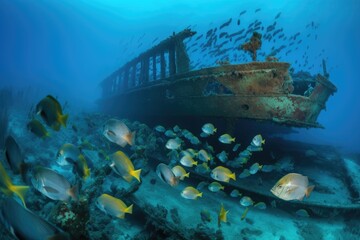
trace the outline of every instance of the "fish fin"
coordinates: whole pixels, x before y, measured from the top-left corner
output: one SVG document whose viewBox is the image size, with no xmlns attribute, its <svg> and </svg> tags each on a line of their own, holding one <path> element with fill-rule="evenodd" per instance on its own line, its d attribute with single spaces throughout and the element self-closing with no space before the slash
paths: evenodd
<svg viewBox="0 0 360 240">
<path fill-rule="evenodd" d="M 185 177 L 189 178 L 190 172 L 189 172 L 185 174 L 184 177 Z"/>
<path fill-rule="evenodd" d="M 236 177 L 235 173 L 233 173 L 229 175 L 229 178 L 234 179 L 232 180 L 236 181 Z"/>
<path fill-rule="evenodd" d="M 141 169 L 137 169 L 139 170 L 135 170 L 130 172 L 130 175 L 134 177 L 140 182 L 142 181 L 140 179 Z"/>
<path fill-rule="evenodd" d="M 124 219 L 125 217 L 125 213 L 121 213 L 116 216 L 117 217 L 121 219 Z"/>
<path fill-rule="evenodd" d="M 265 139 L 263 139 L 262 142 L 262 144 L 265 144 Z"/>
<path fill-rule="evenodd" d="M 130 205 L 130 206 L 124 209 L 124 213 L 132 214 L 133 208 L 133 204 Z"/>
<path fill-rule="evenodd" d="M 198 194 L 197 195 L 198 197 L 202 197 L 203 193 L 201 192 Z"/>
<path fill-rule="evenodd" d="M 60 115 L 58 121 L 59 119 L 60 124 L 65 127 L 66 127 L 66 123 L 69 115 L 67 114 L 63 115 Z"/>
<path fill-rule="evenodd" d="M 214 128 L 213 132 L 216 133 L 217 132 L 217 128 Z"/>
<path fill-rule="evenodd" d="M 221 190 L 225 190 L 223 189 L 226 187 L 222 186 L 220 188 Z"/>
<path fill-rule="evenodd" d="M 76 185 L 69 189 L 67 192 L 70 197 L 76 201 L 78 201 L 78 197 L 79 191 L 78 193 L 79 188 L 79 184 L 76 184 Z"/>
<path fill-rule="evenodd" d="M 231 142 L 235 142 L 236 138 L 235 137 L 231 139 Z"/>
<path fill-rule="evenodd" d="M 307 198 L 309 197 L 311 193 L 314 189 L 315 186 L 313 185 L 311 186 L 310 186 L 306 189 L 305 194 Z"/>
<path fill-rule="evenodd" d="M 124 140 L 131 146 L 133 145 L 135 139 L 136 131 L 132 132 L 130 134 L 130 132 L 124 136 Z"/>
<path fill-rule="evenodd" d="M 198 164 L 198 162 L 196 161 L 192 164 L 197 166 Z"/>
<path fill-rule="evenodd" d="M 24 206 L 26 207 L 25 201 L 24 199 L 25 195 L 29 188 L 29 186 L 18 186 L 12 185 L 10 188 L 10 190 L 18 196 L 21 200 Z"/>
</svg>

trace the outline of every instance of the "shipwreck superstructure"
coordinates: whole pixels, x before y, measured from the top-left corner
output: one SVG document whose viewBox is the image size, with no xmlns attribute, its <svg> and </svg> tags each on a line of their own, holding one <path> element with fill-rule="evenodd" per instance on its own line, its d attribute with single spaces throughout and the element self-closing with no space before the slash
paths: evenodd
<svg viewBox="0 0 360 240">
<path fill-rule="evenodd" d="M 327 75 L 317 75 L 312 81 L 311 91 L 307 91 L 307 94 L 295 91 L 298 84 L 303 85 L 302 80 L 294 82 L 289 73 L 290 64 L 283 62 L 254 62 L 243 64 L 228 64 L 191 71 L 190 62 L 183 40 L 194 35 L 193 31 L 187 29 L 177 34 L 174 34 L 168 38 L 124 65 L 101 82 L 102 96 L 99 103 L 104 111 L 123 116 L 133 116 L 202 117 L 244 118 L 259 120 L 266 120 L 295 127 L 323 127 L 316 121 L 330 95 L 336 92 L 336 88 L 328 79 Z"/>
</svg>

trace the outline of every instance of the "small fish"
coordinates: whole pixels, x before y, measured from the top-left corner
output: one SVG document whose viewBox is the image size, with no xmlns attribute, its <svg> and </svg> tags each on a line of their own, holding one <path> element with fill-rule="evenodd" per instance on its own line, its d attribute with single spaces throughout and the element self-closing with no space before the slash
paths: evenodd
<svg viewBox="0 0 360 240">
<path fill-rule="evenodd" d="M 7 198 L 1 203 L 0 216 L 0 220 L 7 229 L 14 235 L 16 239 L 36 239 L 43 240 L 48 239 L 67 240 L 71 239 L 69 235 L 65 232 L 32 212 L 28 209 L 20 205 L 18 202 L 11 198 Z M 6 237 L 2 235 L 2 239 L 6 239 Z"/>
<path fill-rule="evenodd" d="M 38 137 L 45 139 L 45 138 L 50 137 L 50 135 L 48 131 L 46 129 L 37 119 L 32 119 L 27 125 L 27 129 Z"/>
<path fill-rule="evenodd" d="M 157 125 L 155 128 L 156 131 L 161 133 L 166 131 L 165 127 L 161 126 L 162 125 Z"/>
<path fill-rule="evenodd" d="M 235 138 L 233 138 L 228 134 L 224 134 L 220 136 L 218 140 L 222 143 L 227 144 L 232 144 L 230 143 L 235 142 Z"/>
<path fill-rule="evenodd" d="M 172 170 L 166 165 L 162 163 L 161 163 L 157 166 L 156 171 L 156 172 L 159 177 L 163 182 L 168 184 L 173 187 L 177 185 L 178 185 L 179 179 L 179 177 L 176 177 Z"/>
<path fill-rule="evenodd" d="M 118 151 L 111 155 L 110 154 L 110 158 L 111 162 L 110 167 L 119 175 L 124 178 L 127 182 L 131 182 L 132 179 L 135 178 L 140 182 L 141 181 L 140 179 L 141 169 L 135 170 L 133 164 L 127 155 L 121 151 Z"/>
<path fill-rule="evenodd" d="M 175 165 L 172 169 L 173 174 L 174 172 L 175 177 L 179 178 L 180 180 L 184 180 L 185 177 L 189 178 L 189 176 L 190 172 L 186 173 L 185 169 L 182 166 L 178 165 L 176 167 Z"/>
<path fill-rule="evenodd" d="M 258 147 L 251 145 L 249 145 L 246 150 L 250 151 L 251 152 L 258 152 L 263 151 L 263 148 L 262 147 Z"/>
<path fill-rule="evenodd" d="M 254 163 L 249 169 L 249 173 L 251 174 L 255 174 L 260 170 L 262 169 L 262 165 L 259 165 L 259 163 Z"/>
<path fill-rule="evenodd" d="M 224 151 L 222 151 L 222 152 L 216 155 L 219 160 L 224 163 L 226 163 L 228 160 L 228 154 Z"/>
<path fill-rule="evenodd" d="M 203 133 L 210 135 L 213 135 L 215 132 L 216 134 L 217 128 L 214 127 L 214 125 L 210 123 L 207 123 L 203 125 L 202 128 Z"/>
<path fill-rule="evenodd" d="M 212 183 L 208 185 L 208 189 L 212 192 L 219 192 L 220 190 L 224 190 L 224 185 L 223 187 L 220 183 L 216 182 L 212 182 Z"/>
<path fill-rule="evenodd" d="M 207 162 L 203 162 L 202 164 L 198 165 L 197 166 L 195 170 L 196 172 L 203 173 L 208 173 L 210 171 L 210 167 L 208 166 Z"/>
<path fill-rule="evenodd" d="M 197 154 L 197 155 L 199 159 L 200 160 L 204 162 L 210 161 L 211 158 L 207 152 L 203 149 L 201 149 Z"/>
<path fill-rule="evenodd" d="M 5 169 L 1 163 L 0 161 L 0 190 L 5 194 L 8 196 L 12 196 L 14 194 L 19 197 L 25 207 L 25 202 L 24 198 L 25 194 L 29 188 L 28 186 L 17 186 L 13 184 Z"/>
<path fill-rule="evenodd" d="M 103 135 L 110 141 L 124 148 L 127 144 L 132 145 L 133 145 L 135 137 L 135 132 L 131 132 L 124 122 L 121 121 L 116 119 L 110 119 L 105 122 L 105 123 L 102 130 L 103 131 Z"/>
<path fill-rule="evenodd" d="M 239 157 L 250 157 L 252 154 L 252 152 L 246 149 L 247 150 L 245 150 L 241 152 L 240 151 Z"/>
<path fill-rule="evenodd" d="M 232 190 L 232 192 L 230 194 L 231 198 L 232 196 L 233 198 L 242 196 L 242 194 L 236 189 Z"/>
<path fill-rule="evenodd" d="M 304 209 L 300 209 L 296 211 L 296 215 L 300 217 L 310 217 L 309 213 Z"/>
<path fill-rule="evenodd" d="M 212 219 L 211 218 L 210 212 L 205 210 L 201 210 L 200 214 L 201 218 L 201 219 L 204 223 L 207 222 L 211 222 Z"/>
<path fill-rule="evenodd" d="M 193 136 L 192 138 L 191 136 L 190 142 L 191 144 L 196 145 L 200 144 L 201 143 L 199 139 L 195 136 Z"/>
<path fill-rule="evenodd" d="M 8 136 L 5 141 L 5 147 L 4 151 L 5 159 L 11 168 L 12 172 L 15 174 L 22 174 L 24 173 L 26 164 L 25 164 L 23 155 L 19 146 L 15 140 L 12 136 Z"/>
<path fill-rule="evenodd" d="M 173 131 L 176 133 L 181 132 L 181 128 L 177 125 L 176 124 L 173 128 Z"/>
<path fill-rule="evenodd" d="M 80 155 L 82 155 L 80 149 L 76 146 L 70 143 L 64 143 L 60 148 L 56 156 L 56 162 L 61 166 L 69 165 L 74 164 L 76 163 Z"/>
<path fill-rule="evenodd" d="M 265 143 L 265 139 L 262 138 L 262 135 L 259 134 L 255 136 L 252 140 L 251 145 L 255 146 L 256 147 L 261 147 L 263 143 L 264 145 Z"/>
<path fill-rule="evenodd" d="M 101 196 L 97 198 L 96 202 L 96 206 L 102 211 L 110 215 L 121 219 L 125 218 L 125 213 L 130 214 L 132 214 L 133 208 L 133 204 L 129 205 L 131 206 L 126 206 L 126 204 L 121 200 L 107 194 L 102 194 Z"/>
<path fill-rule="evenodd" d="M 170 129 L 165 132 L 165 136 L 173 138 L 177 136 L 176 133 L 175 133 L 171 130 Z"/>
<path fill-rule="evenodd" d="M 51 199 L 56 200 L 67 201 L 71 198 L 77 201 L 78 197 L 78 185 L 72 186 L 66 178 L 62 175 L 51 169 L 43 167 L 37 167 L 33 169 L 33 175 L 31 181 L 34 187 L 40 192 Z"/>
<path fill-rule="evenodd" d="M 245 178 L 251 175 L 250 171 L 248 169 L 244 169 L 240 175 L 239 174 L 239 178 Z"/>
<path fill-rule="evenodd" d="M 78 159 L 75 166 L 77 171 L 77 172 L 82 179 L 85 180 L 90 176 L 90 167 L 89 169 L 85 156 L 81 154 Z"/>
<path fill-rule="evenodd" d="M 232 179 L 235 181 L 236 181 L 236 178 L 235 173 L 232 172 L 227 168 L 220 166 L 219 166 L 212 170 L 211 175 L 212 178 L 218 181 L 225 182 L 229 182 L 231 178 Z"/>
<path fill-rule="evenodd" d="M 301 200 L 305 197 L 303 196 L 309 197 L 314 188 L 314 186 L 308 186 L 308 177 L 302 175 L 297 173 L 289 173 L 280 179 L 274 186 L 271 190 L 272 193 L 276 196 L 284 200 Z"/>
<path fill-rule="evenodd" d="M 181 195 L 182 197 L 186 199 L 190 199 L 193 200 L 199 198 L 197 197 L 202 197 L 202 192 L 200 192 L 196 189 L 191 186 L 190 186 L 186 187 L 186 188 L 182 190 Z"/>
<path fill-rule="evenodd" d="M 227 220 L 227 215 L 229 211 L 228 210 L 226 211 L 222 203 L 221 206 L 218 217 L 218 225 L 220 228 L 221 222 L 225 222 L 226 224 Z"/>
<path fill-rule="evenodd" d="M 255 204 L 254 207 L 259 209 L 264 210 L 266 209 L 266 204 L 263 202 L 259 202 Z"/>
<path fill-rule="evenodd" d="M 180 162 L 183 166 L 190 167 L 191 167 L 198 164 L 198 162 L 194 160 L 191 156 L 187 155 L 183 156 L 180 160 Z"/>
<path fill-rule="evenodd" d="M 211 136 L 209 134 L 202 132 L 200 133 L 200 137 L 205 138 Z"/>
<path fill-rule="evenodd" d="M 199 189 L 197 190 L 202 191 L 205 187 L 209 185 L 209 183 L 204 181 L 202 181 L 197 185 L 196 189 Z"/>
<path fill-rule="evenodd" d="M 236 152 L 241 145 L 242 144 L 238 143 L 236 144 L 235 144 L 232 150 L 234 152 Z"/>
<path fill-rule="evenodd" d="M 180 148 L 181 144 L 181 140 L 178 138 L 174 139 L 169 139 L 166 144 L 167 145 L 165 145 L 167 149 L 172 150 L 176 150 Z"/>
<path fill-rule="evenodd" d="M 273 172 L 271 171 L 275 170 L 275 166 L 273 165 L 262 165 L 261 171 L 264 172 Z"/>
<path fill-rule="evenodd" d="M 245 207 L 251 206 L 255 203 L 254 202 L 250 197 L 246 196 L 242 197 L 240 200 L 240 204 Z"/>
<path fill-rule="evenodd" d="M 41 116 L 45 123 L 56 131 L 59 131 L 61 126 L 62 126 L 66 127 L 66 123 L 68 118 L 68 114 L 64 115 L 62 111 L 62 108 L 60 104 L 53 96 L 49 95 L 48 95 L 39 102 L 36 106 L 36 113 Z"/>
</svg>

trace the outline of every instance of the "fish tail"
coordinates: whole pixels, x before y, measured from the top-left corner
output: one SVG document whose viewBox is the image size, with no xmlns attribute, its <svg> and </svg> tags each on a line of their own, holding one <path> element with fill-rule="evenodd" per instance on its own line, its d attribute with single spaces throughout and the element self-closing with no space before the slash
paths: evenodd
<svg viewBox="0 0 360 240">
<path fill-rule="evenodd" d="M 198 164 L 198 162 L 197 161 L 193 161 L 195 162 L 192 164 L 197 166 Z"/>
<path fill-rule="evenodd" d="M 220 189 L 223 190 L 224 190 L 224 186 L 221 186 Z"/>
<path fill-rule="evenodd" d="M 79 186 L 77 183 L 76 185 L 69 189 L 68 192 L 69 196 L 76 201 L 78 201 L 78 193 L 79 195 L 78 190 Z"/>
<path fill-rule="evenodd" d="M 216 133 L 217 132 L 217 128 L 214 128 L 213 132 Z"/>
<path fill-rule="evenodd" d="M 263 139 L 262 142 L 262 144 L 265 144 L 265 139 Z"/>
<path fill-rule="evenodd" d="M 313 185 L 311 186 L 309 186 L 306 190 L 305 195 L 306 193 L 306 197 L 309 197 L 311 193 L 314 189 L 315 186 Z"/>
<path fill-rule="evenodd" d="M 59 117 L 59 121 L 62 126 L 66 127 L 66 123 L 68 118 L 68 114 L 64 114 L 66 115 L 60 115 Z"/>
<path fill-rule="evenodd" d="M 229 178 L 234 179 L 232 180 L 236 181 L 236 177 L 235 173 L 233 173 L 229 175 Z"/>
<path fill-rule="evenodd" d="M 133 204 L 130 205 L 130 206 L 124 209 L 124 212 L 130 214 L 132 214 L 133 208 Z"/>
<path fill-rule="evenodd" d="M 25 195 L 29 188 L 29 186 L 18 186 L 12 185 L 11 187 L 10 185 L 10 190 L 20 198 L 24 206 L 26 207 L 25 201 L 24 199 Z"/>
<path fill-rule="evenodd" d="M 201 192 L 198 194 L 197 195 L 198 197 L 202 197 L 203 193 Z"/>
<path fill-rule="evenodd" d="M 130 132 L 124 136 L 124 139 L 128 144 L 132 146 L 134 142 L 136 133 L 136 131 L 132 132 L 130 134 Z"/>
<path fill-rule="evenodd" d="M 189 178 L 190 172 L 189 172 L 185 174 L 184 177 L 185 177 Z"/>
<path fill-rule="evenodd" d="M 235 142 L 236 138 L 235 137 L 230 140 L 233 142 Z"/>
<path fill-rule="evenodd" d="M 139 170 L 135 170 L 130 173 L 130 175 L 134 177 L 140 182 L 141 182 L 140 179 L 141 169 L 137 169 Z"/>
</svg>

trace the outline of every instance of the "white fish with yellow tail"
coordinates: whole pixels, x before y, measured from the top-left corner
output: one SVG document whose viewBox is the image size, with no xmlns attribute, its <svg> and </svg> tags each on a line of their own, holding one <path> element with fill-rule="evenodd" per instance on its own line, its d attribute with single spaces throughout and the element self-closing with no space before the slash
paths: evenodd
<svg viewBox="0 0 360 240">
<path fill-rule="evenodd" d="M 227 215 L 229 211 L 224 208 L 223 204 L 221 204 L 220 213 L 219 211 L 218 220 L 218 225 L 220 228 L 221 222 L 225 222 L 226 224 L 227 220 Z"/>
<path fill-rule="evenodd" d="M 255 146 L 256 147 L 261 147 L 263 143 L 264 145 L 265 143 L 265 139 L 263 139 L 261 134 L 259 134 L 255 136 L 252 140 L 251 145 Z"/>
<path fill-rule="evenodd" d="M 96 202 L 96 206 L 102 211 L 112 216 L 123 219 L 125 217 L 125 213 L 130 214 L 132 214 L 133 209 L 133 205 L 127 206 L 126 205 L 122 200 L 118 199 L 107 194 L 102 194 L 101 196 L 97 198 Z"/>
<path fill-rule="evenodd" d="M 180 162 L 183 166 L 190 167 L 191 167 L 198 164 L 197 161 L 194 160 L 191 156 L 187 155 L 183 156 L 180 160 Z"/>
<path fill-rule="evenodd" d="M 181 195 L 182 197 L 186 199 L 190 199 L 193 200 L 199 198 L 197 197 L 202 197 L 202 192 L 199 192 L 198 190 L 191 186 L 190 186 L 186 187 L 186 188 L 182 190 Z"/>
<path fill-rule="evenodd" d="M 133 146 L 135 136 L 135 132 L 130 132 L 129 128 L 125 125 L 125 123 L 119 120 L 115 119 L 108 119 L 103 126 L 103 135 L 110 141 L 117 144 L 122 147 L 124 147 L 128 144 Z"/>
<path fill-rule="evenodd" d="M 178 185 L 179 179 L 180 178 L 176 177 L 172 170 L 166 165 L 163 163 L 161 163 L 157 166 L 156 171 L 156 172 L 159 177 L 163 182 L 168 184 L 173 187 L 177 185 Z"/>
<path fill-rule="evenodd" d="M 208 185 L 208 189 L 212 192 L 219 192 L 220 190 L 224 190 L 224 185 L 223 187 L 220 183 L 216 182 L 212 182 L 212 183 Z"/>
<path fill-rule="evenodd" d="M 259 165 L 259 163 L 254 163 L 249 169 L 249 173 L 253 175 L 254 174 L 255 174 L 260 170 L 262 169 L 262 165 Z"/>
<path fill-rule="evenodd" d="M 231 178 L 232 179 L 235 181 L 236 181 L 236 178 L 235 173 L 231 172 L 228 168 L 220 166 L 219 166 L 212 170 L 211 175 L 212 178 L 218 181 L 225 182 L 229 182 Z"/>
<path fill-rule="evenodd" d="M 208 162 L 204 162 L 201 164 L 197 165 L 197 167 L 195 169 L 196 172 L 205 174 L 206 173 L 210 172 L 211 169 L 210 168 L 207 163 Z"/>
<path fill-rule="evenodd" d="M 172 173 L 173 172 L 175 176 L 181 180 L 184 180 L 185 177 L 189 178 L 189 176 L 190 172 L 186 173 L 186 171 L 182 166 L 176 165 L 178 166 L 174 166 L 172 169 Z"/>
<path fill-rule="evenodd" d="M 29 188 L 28 186 L 17 186 L 12 183 L 11 180 L 2 164 L 0 163 L 0 190 L 5 194 L 9 196 L 15 195 L 19 197 L 25 207 L 25 199 L 24 201 L 25 194 Z"/>
<path fill-rule="evenodd" d="M 240 200 L 240 204 L 245 207 L 251 206 L 255 203 L 254 202 L 250 197 L 246 196 L 242 197 Z"/>
<path fill-rule="evenodd" d="M 207 123 L 203 125 L 202 128 L 203 133 L 210 135 L 214 135 L 212 134 L 216 133 L 217 129 L 215 128 L 213 124 L 209 123 Z"/>
<path fill-rule="evenodd" d="M 289 173 L 280 179 L 274 186 L 271 190 L 272 193 L 276 196 L 284 200 L 302 200 L 305 196 L 309 197 L 314 188 L 314 186 L 308 186 L 308 177 L 297 173 Z"/>
<path fill-rule="evenodd" d="M 219 160 L 224 163 L 226 163 L 228 160 L 228 153 L 227 155 L 226 151 L 223 150 L 222 152 L 216 155 Z"/>
<path fill-rule="evenodd" d="M 161 132 L 161 133 L 166 131 L 165 127 L 161 126 L 162 125 L 157 125 L 155 128 L 155 129 L 157 132 Z"/>
<path fill-rule="evenodd" d="M 243 195 L 236 189 L 235 189 L 231 191 L 230 196 L 234 198 L 236 197 L 240 197 Z"/>
<path fill-rule="evenodd" d="M 165 147 L 170 150 L 176 150 L 180 148 L 181 144 L 181 140 L 178 138 L 174 138 L 176 139 L 169 139 L 166 144 Z"/>
<path fill-rule="evenodd" d="M 309 213 L 304 209 L 300 209 L 295 212 L 297 216 L 302 217 L 310 217 Z"/>
<path fill-rule="evenodd" d="M 235 142 L 235 138 L 232 137 L 228 134 L 225 134 L 221 135 L 218 139 L 221 143 L 228 144 L 232 144 L 230 143 Z"/>
<path fill-rule="evenodd" d="M 118 151 L 111 155 L 110 156 L 111 163 L 110 166 L 115 172 L 126 180 L 126 181 L 131 182 L 132 179 L 135 178 L 140 182 L 140 177 L 141 169 L 135 170 L 133 164 L 129 158 L 125 153 L 121 151 Z"/>
<path fill-rule="evenodd" d="M 200 160 L 204 162 L 210 161 L 211 158 L 207 152 L 203 149 L 201 149 L 197 154 L 197 155 L 199 159 Z"/>
</svg>

